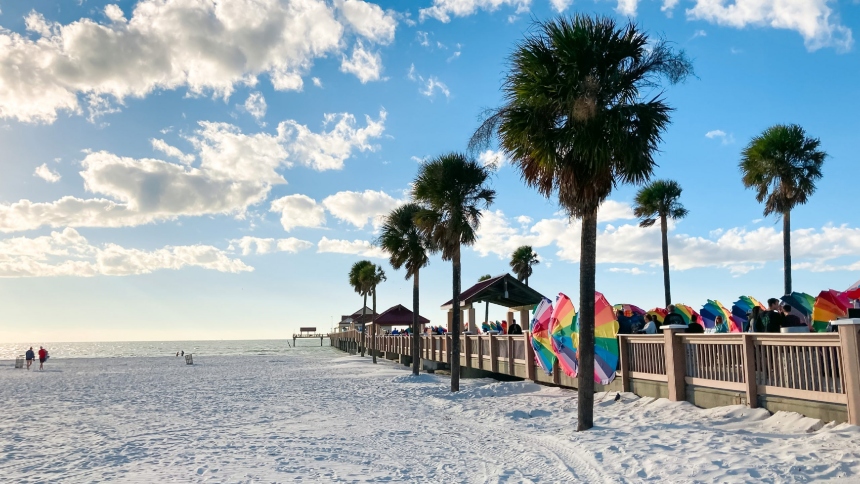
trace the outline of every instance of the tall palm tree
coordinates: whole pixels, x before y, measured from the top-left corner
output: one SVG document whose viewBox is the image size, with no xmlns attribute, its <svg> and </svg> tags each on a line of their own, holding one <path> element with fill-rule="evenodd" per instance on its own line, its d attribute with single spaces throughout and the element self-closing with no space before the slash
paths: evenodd
<svg viewBox="0 0 860 484">
<path fill-rule="evenodd" d="M 528 286 L 528 280 L 533 272 L 532 266 L 539 264 L 538 254 L 534 252 L 531 246 L 527 245 L 522 245 L 513 252 L 511 257 L 510 266 L 516 275 L 519 281 L 524 281 L 526 286 Z"/>
<path fill-rule="evenodd" d="M 372 269 L 373 265 L 369 260 L 362 260 L 353 264 L 349 272 L 349 283 L 353 288 L 356 293 L 363 297 L 363 301 L 362 314 L 360 323 L 362 328 L 361 339 L 361 356 L 364 357 L 364 349 L 366 340 L 365 333 L 365 322 L 367 303 L 367 297 L 372 288 L 370 278 L 373 273 Z"/>
<path fill-rule="evenodd" d="M 489 301 L 485 301 L 485 322 L 489 323 L 488 311 L 489 305 Z M 478 282 L 483 282 L 483 281 L 491 279 L 493 277 L 489 274 L 485 274 L 478 279 Z"/>
<path fill-rule="evenodd" d="M 460 153 L 449 153 L 435 158 L 423 164 L 413 184 L 412 198 L 423 207 L 416 216 L 416 223 L 432 245 L 440 250 L 443 259 L 452 261 L 453 280 L 452 289 L 452 317 L 451 391 L 459 391 L 460 337 L 461 246 L 474 244 L 481 217 L 481 207 L 488 207 L 495 198 L 495 191 L 488 187 L 487 182 L 491 172 L 474 159 Z"/>
<path fill-rule="evenodd" d="M 640 219 L 640 227 L 650 227 L 659 219 L 660 223 L 662 240 L 662 253 L 665 301 L 666 308 L 671 304 L 671 297 L 669 267 L 667 226 L 669 219 L 675 220 L 685 218 L 688 212 L 679 201 L 682 190 L 681 186 L 674 180 L 656 180 L 641 188 L 638 192 L 635 199 L 634 215 Z"/>
<path fill-rule="evenodd" d="M 804 129 L 798 125 L 775 125 L 768 128 L 761 134 L 753 138 L 744 150 L 739 164 L 743 177 L 745 187 L 755 189 L 757 202 L 766 204 L 763 212 L 765 216 L 775 214 L 783 218 L 784 268 L 784 286 L 785 294 L 792 293 L 790 237 L 790 215 L 792 210 L 799 205 L 805 204 L 816 189 L 815 182 L 822 177 L 822 167 L 827 154 L 820 149 L 820 139 L 808 137 Z"/>
<path fill-rule="evenodd" d="M 632 23 L 619 27 L 612 18 L 578 15 L 573 18 L 562 16 L 541 23 L 516 46 L 510 58 L 510 68 L 503 85 L 505 104 L 489 112 L 470 142 L 470 149 L 485 147 L 497 136 L 501 148 L 518 168 L 525 182 L 547 197 L 555 195 L 570 217 L 582 219 L 580 270 L 580 288 L 578 406 L 578 430 L 584 430 L 593 427 L 594 308 L 597 216 L 599 206 L 619 183 L 643 183 L 649 179 L 655 166 L 653 155 L 669 122 L 670 108 L 662 97 L 661 87 L 665 81 L 676 84 L 692 73 L 692 66 L 682 52 L 677 52 L 664 40 L 651 38 Z"/>
<path fill-rule="evenodd" d="M 414 376 L 419 374 L 420 365 L 419 328 L 420 324 L 419 307 L 419 279 L 420 269 L 427 266 L 429 262 L 428 252 L 430 248 L 427 240 L 419 230 L 415 222 L 415 218 L 421 207 L 413 202 L 396 208 L 385 217 L 381 232 L 376 244 L 389 254 L 389 262 L 396 271 L 405 266 L 406 272 L 406 279 L 412 278 L 413 284 L 412 355 L 412 371 Z"/>
<path fill-rule="evenodd" d="M 367 277 L 371 286 L 372 302 L 372 315 L 375 320 L 377 313 L 376 299 L 377 287 L 379 284 L 387 279 L 384 272 L 381 267 L 374 264 L 372 266 Z M 377 362 L 376 340 L 377 332 L 377 328 L 374 321 L 371 325 L 373 332 L 373 336 L 372 361 L 375 365 Z"/>
</svg>

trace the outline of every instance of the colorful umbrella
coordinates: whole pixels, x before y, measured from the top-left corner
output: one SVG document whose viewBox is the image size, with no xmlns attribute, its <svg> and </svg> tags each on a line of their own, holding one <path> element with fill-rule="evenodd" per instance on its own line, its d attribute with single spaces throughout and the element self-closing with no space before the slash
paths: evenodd
<svg viewBox="0 0 860 484">
<path fill-rule="evenodd" d="M 668 313 L 666 309 L 660 308 L 655 308 L 648 311 L 647 314 L 653 316 L 651 317 L 656 317 L 658 326 L 663 323 L 665 317 Z"/>
<path fill-rule="evenodd" d="M 491 331 L 491 328 L 488 322 L 483 322 L 481 326 L 483 332 L 486 332 L 484 333 Z"/>
<path fill-rule="evenodd" d="M 629 304 L 618 304 L 613 306 L 616 313 L 616 317 L 619 323 L 619 332 L 627 333 L 631 333 L 633 328 L 637 327 L 641 328 L 644 324 L 644 316 L 646 312 L 637 306 Z"/>
<path fill-rule="evenodd" d="M 747 328 L 749 323 L 749 316 L 746 315 L 752 311 L 753 307 L 759 307 L 763 310 L 766 309 L 762 303 L 750 296 L 740 296 L 738 301 L 735 302 L 732 307 L 732 315 L 733 319 L 741 323 L 741 328 Z"/>
<path fill-rule="evenodd" d="M 554 353 L 558 357 L 559 365 L 564 372 L 571 377 L 576 377 L 578 370 L 577 354 L 578 336 L 576 329 L 576 313 L 572 300 L 562 293 L 558 294 L 552 313 L 550 323 L 550 331 Z"/>
<path fill-rule="evenodd" d="M 847 316 L 847 310 L 851 305 L 848 296 L 843 293 L 833 290 L 829 290 L 821 292 L 815 300 L 812 319 L 813 319 L 812 329 L 817 332 L 822 332 L 826 331 L 829 325 L 830 321 Z"/>
<path fill-rule="evenodd" d="M 702 308 L 700 313 L 703 325 L 705 328 L 721 330 L 715 327 L 715 320 L 717 316 L 722 316 L 726 331 L 731 329 L 734 333 L 733 327 L 731 326 L 732 322 L 731 314 L 718 300 L 708 300 L 706 304 Z"/>
<path fill-rule="evenodd" d="M 784 304 L 790 305 L 792 308 L 794 314 L 797 309 L 798 316 L 809 326 L 810 324 L 815 301 L 814 297 L 808 294 L 794 291 L 789 295 L 783 296 L 780 298 Z"/>
<path fill-rule="evenodd" d="M 553 351 L 552 342 L 550 334 L 550 323 L 553 310 L 552 303 L 549 299 L 543 298 L 536 308 L 534 313 L 535 315 L 531 323 L 531 327 L 532 345 L 538 365 L 549 375 L 551 375 L 554 364 L 557 359 Z"/>
<path fill-rule="evenodd" d="M 849 299 L 854 300 L 860 300 L 860 281 L 857 281 L 848 288 L 844 293 Z"/>
<path fill-rule="evenodd" d="M 606 299 L 601 293 L 595 292 L 595 354 L 594 381 L 604 385 L 609 384 L 615 377 L 619 359 L 619 349 L 617 337 L 619 326 L 616 316 L 616 312 Z"/>
<path fill-rule="evenodd" d="M 508 325 L 506 321 L 504 320 L 503 319 L 501 326 L 501 334 L 507 334 L 507 329 Z"/>
<path fill-rule="evenodd" d="M 680 315 L 684 320 L 685 324 L 689 325 L 692 320 L 692 316 L 695 315 L 697 320 L 701 322 L 701 316 L 691 307 L 687 305 L 679 303 L 674 304 L 675 308 L 675 313 Z"/>
</svg>

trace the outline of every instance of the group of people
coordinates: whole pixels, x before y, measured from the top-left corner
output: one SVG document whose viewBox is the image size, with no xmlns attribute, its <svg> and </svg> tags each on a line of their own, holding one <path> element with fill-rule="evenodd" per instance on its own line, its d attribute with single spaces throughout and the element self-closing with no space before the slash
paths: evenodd
<svg viewBox="0 0 860 484">
<path fill-rule="evenodd" d="M 34 352 L 33 347 L 31 347 L 25 352 L 26 366 L 27 370 L 29 370 L 38 354 L 39 363 L 39 370 L 43 370 L 45 361 L 47 360 L 49 356 L 48 351 L 44 347 L 40 346 L 38 353 Z"/>
<path fill-rule="evenodd" d="M 808 326 L 794 312 L 789 304 L 781 305 L 778 298 L 770 298 L 766 309 L 757 306 L 747 313 L 747 319 L 743 323 L 743 332 L 774 333 L 780 333 L 782 328 Z M 705 333 L 705 329 L 699 319 L 698 314 L 692 314 L 688 326 L 681 315 L 677 313 L 674 305 L 669 305 L 667 309 L 667 314 L 662 322 L 658 320 L 656 315 L 644 314 L 644 322 L 640 327 L 619 328 L 619 333 L 654 334 L 659 333 L 659 326 L 680 324 L 687 325 L 686 333 Z M 723 320 L 723 316 L 716 316 L 714 323 L 714 333 L 729 333 L 729 322 Z M 619 321 L 623 314 L 619 311 Z"/>
</svg>

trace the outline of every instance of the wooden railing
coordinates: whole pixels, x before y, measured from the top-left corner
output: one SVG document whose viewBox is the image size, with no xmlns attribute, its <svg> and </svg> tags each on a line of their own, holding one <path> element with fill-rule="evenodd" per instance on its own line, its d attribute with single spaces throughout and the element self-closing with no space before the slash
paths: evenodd
<svg viewBox="0 0 860 484">
<path fill-rule="evenodd" d="M 759 394 L 835 404 L 847 405 L 849 423 L 860 424 L 860 326 L 840 326 L 839 333 L 785 334 L 757 333 L 701 334 L 686 334 L 680 329 L 666 329 L 662 335 L 619 335 L 620 360 L 618 372 L 621 390 L 630 391 L 632 379 L 664 383 L 669 389 L 669 399 L 686 400 L 686 386 L 710 388 L 734 392 L 745 396 L 746 404 L 757 407 Z M 543 375 L 536 374 L 534 357 L 528 333 L 522 335 L 461 335 L 461 366 L 548 382 Z M 451 335 L 421 335 L 419 353 L 421 359 L 450 364 L 452 341 Z M 387 354 L 411 356 L 412 337 L 405 335 L 368 335 L 368 347 Z M 360 350 L 360 331 L 347 331 L 330 335 L 332 346 L 355 353 Z M 559 384 L 558 376 L 554 375 L 550 383 Z"/>
</svg>

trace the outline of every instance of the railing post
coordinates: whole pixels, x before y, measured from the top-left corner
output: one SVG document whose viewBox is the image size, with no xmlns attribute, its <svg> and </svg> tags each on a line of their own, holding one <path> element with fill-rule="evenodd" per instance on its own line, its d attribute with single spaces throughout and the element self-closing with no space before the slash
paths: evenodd
<svg viewBox="0 0 860 484">
<path fill-rule="evenodd" d="M 619 346 L 620 368 L 621 376 L 622 392 L 630 392 L 630 379 L 629 368 L 630 364 L 629 359 L 629 343 L 627 339 L 624 335 L 618 335 L 619 342 Z"/>
<path fill-rule="evenodd" d="M 464 339 L 463 344 L 465 356 L 465 367 L 472 367 L 471 362 L 471 346 L 472 340 L 464 335 L 460 337 Z"/>
<path fill-rule="evenodd" d="M 663 330 L 664 340 L 664 351 L 669 399 L 671 401 L 686 401 L 685 376 L 685 362 L 684 345 L 680 338 L 675 336 L 686 331 L 686 325 L 664 325 L 659 328 Z"/>
<path fill-rule="evenodd" d="M 753 339 L 754 334 L 742 333 L 743 341 L 743 370 L 746 392 L 747 405 L 751 408 L 757 408 L 757 387 L 755 365 L 755 343 Z"/>
<path fill-rule="evenodd" d="M 531 338 L 530 331 L 524 331 L 523 336 L 526 373 L 528 380 L 535 381 L 536 376 L 535 373 L 535 367 L 534 350 L 530 343 Z"/>
<path fill-rule="evenodd" d="M 498 338 L 490 335 L 489 338 L 490 353 L 491 367 L 491 371 L 498 374 L 498 358 L 499 354 L 498 347 Z"/>
<path fill-rule="evenodd" d="M 848 423 L 852 425 L 860 425 L 860 318 L 835 320 L 832 324 L 837 327 L 840 341 L 842 362 L 842 369 L 844 377 L 845 391 L 847 399 Z"/>
<path fill-rule="evenodd" d="M 508 356 L 508 374 L 515 377 L 514 358 L 514 338 L 508 336 L 507 340 L 508 350 L 507 354 Z M 526 339 L 526 343 L 529 341 Z"/>
</svg>

